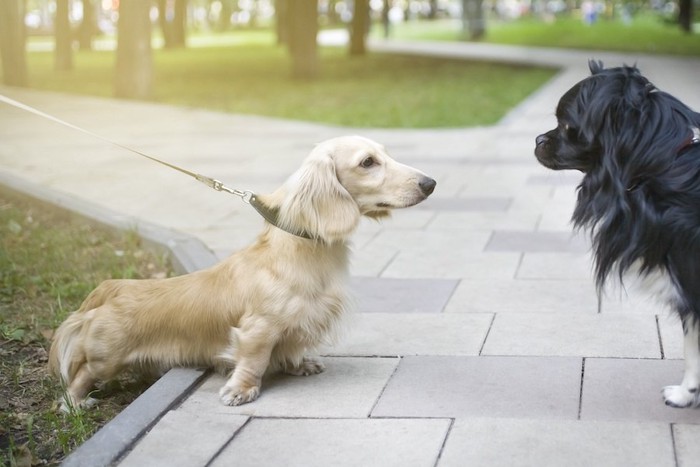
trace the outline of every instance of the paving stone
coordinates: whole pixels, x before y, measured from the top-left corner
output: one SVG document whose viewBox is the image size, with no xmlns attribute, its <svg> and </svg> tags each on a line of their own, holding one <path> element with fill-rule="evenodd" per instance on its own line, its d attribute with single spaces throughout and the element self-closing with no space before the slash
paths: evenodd
<svg viewBox="0 0 700 467">
<path fill-rule="evenodd" d="M 591 422 L 560 420 L 531 420 L 480 418 L 456 419 L 451 430 L 439 463 L 440 467 L 459 467 L 472 465 L 489 466 L 529 467 L 533 466 L 602 467 L 634 466 L 639 467 L 675 467 L 673 442 L 669 426 L 663 423 L 631 423 Z"/>
<path fill-rule="evenodd" d="M 439 278 L 488 279 L 511 279 L 515 276 L 521 257 L 519 253 L 501 253 L 493 252 L 476 254 L 443 248 L 430 251 L 425 248 L 418 249 L 405 249 L 398 253 L 382 273 L 382 277 L 409 278 L 421 278 L 428 275 Z"/>
<path fill-rule="evenodd" d="M 327 350 L 323 350 L 323 354 L 334 355 L 369 356 L 426 355 L 478 355 L 493 319 L 493 315 L 488 313 L 436 314 L 416 313 L 406 314 L 384 313 L 365 313 L 357 316 L 353 321 L 347 336 L 342 339 L 340 343 Z"/>
<path fill-rule="evenodd" d="M 678 467 L 688 467 L 700 465 L 700 443 L 697 442 L 700 437 L 700 425 L 694 425 L 676 424 L 672 426 L 673 430 L 677 457 L 678 461 Z"/>
<path fill-rule="evenodd" d="M 592 282 L 592 266 L 590 254 L 574 253 L 566 253 L 558 252 L 556 253 L 525 253 L 516 275 L 516 279 L 537 280 L 575 280 Z"/>
<path fill-rule="evenodd" d="M 442 279 L 401 279 L 366 277 L 352 277 L 350 286 L 357 303 L 355 308 L 358 312 L 409 313 L 415 312 L 428 313 L 441 313 L 458 284 L 458 280 Z"/>
<path fill-rule="evenodd" d="M 323 358 L 326 369 L 323 373 L 306 377 L 277 374 L 266 376 L 262 384 L 260 397 L 256 401 L 237 407 L 227 407 L 219 401 L 218 392 L 227 379 L 220 375 L 213 375 L 206 380 L 199 389 L 182 404 L 180 410 L 193 411 L 199 413 L 214 413 L 279 417 L 366 417 L 398 364 L 398 358 Z"/>
<path fill-rule="evenodd" d="M 596 313 L 598 309 L 597 297 L 593 284 L 589 281 L 517 280 L 486 281 L 482 280 L 461 280 L 444 311 L 449 312 L 571 312 Z"/>
<path fill-rule="evenodd" d="M 456 254 L 477 253 L 482 252 L 491 235 L 491 231 L 473 231 L 467 230 L 459 232 L 451 231 L 408 231 L 386 230 L 381 233 L 365 247 L 371 246 L 377 249 L 385 249 L 395 251 L 422 251 L 426 254 L 452 251 Z"/>
<path fill-rule="evenodd" d="M 511 211 L 503 213 L 497 212 L 438 212 L 428 226 L 428 231 L 435 231 L 453 229 L 458 229 L 462 231 L 475 230 L 473 231 L 512 230 L 535 230 L 540 214 L 536 212 L 526 211 Z"/>
<path fill-rule="evenodd" d="M 372 413 L 372 417 L 516 417 L 576 419 L 578 412 L 582 360 L 578 358 L 524 357 L 421 357 L 404 357 Z"/>
<path fill-rule="evenodd" d="M 434 466 L 450 425 L 450 420 L 430 419 L 395 419 L 387 420 L 365 419 L 296 419 L 254 419 L 244 428 L 213 462 L 213 466 L 241 465 L 246 466 L 283 466 L 295 467 L 321 466 L 354 467 L 358 466 L 377 467 Z"/>
<path fill-rule="evenodd" d="M 581 420 L 614 420 L 700 423 L 700 411 L 691 409 L 677 409 L 666 406 L 663 401 L 661 391 L 664 386 L 680 384 L 683 374 L 683 362 L 679 360 L 587 359 L 585 364 L 581 413 Z"/>
<path fill-rule="evenodd" d="M 511 197 L 480 197 L 460 198 L 454 197 L 448 198 L 432 196 L 416 206 L 417 210 L 450 211 L 506 211 L 509 207 L 512 201 Z"/>
<path fill-rule="evenodd" d="M 168 412 L 157 424 L 135 447 L 119 465 L 126 467 L 138 467 L 145 466 L 154 467 L 161 466 L 165 467 L 178 466 L 187 467 L 197 465 L 206 465 L 247 421 L 249 417 L 229 414 L 201 413 L 177 410 Z M 201 429 L 206 425 L 206 430 Z"/>
<path fill-rule="evenodd" d="M 679 317 L 670 313 L 657 316 L 659 331 L 665 358 L 670 360 L 675 359 L 684 359 L 683 342 L 683 336 L 682 325 Z"/>
<path fill-rule="evenodd" d="M 568 233 L 559 232 L 529 231 L 506 231 L 496 230 L 493 234 L 485 248 L 485 251 L 503 252 L 554 252 L 585 253 L 590 249 L 587 240 L 581 236 Z"/>
<path fill-rule="evenodd" d="M 557 313 L 497 313 L 483 349 L 482 355 L 551 356 L 660 358 L 660 347 L 655 317 L 646 315 L 629 314 Z"/>
</svg>

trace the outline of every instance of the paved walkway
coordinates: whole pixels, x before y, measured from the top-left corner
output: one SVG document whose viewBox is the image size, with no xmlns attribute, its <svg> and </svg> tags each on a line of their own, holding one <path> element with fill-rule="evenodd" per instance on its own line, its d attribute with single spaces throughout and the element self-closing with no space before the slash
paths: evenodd
<svg viewBox="0 0 700 467">
<path fill-rule="evenodd" d="M 700 464 L 700 411 L 667 409 L 661 401 L 660 387 L 680 381 L 682 373 L 681 328 L 665 311 L 634 292 L 611 292 L 599 306 L 591 280 L 586 240 L 572 235 L 569 223 L 579 174 L 547 172 L 533 158 L 534 136 L 554 126 L 553 110 L 562 92 L 587 74 L 587 58 L 603 58 L 608 65 L 636 64 L 658 85 L 700 110 L 697 75 L 700 60 L 465 44 L 374 43 L 375 50 L 482 58 L 558 66 L 563 71 L 495 126 L 486 128 L 430 130 L 354 129 L 130 102 L 68 96 L 1 87 L 0 92 L 118 141 L 220 179 L 231 186 L 263 192 L 277 187 L 320 139 L 356 132 L 385 143 L 395 158 L 424 170 L 438 180 L 437 190 L 427 202 L 380 224 L 364 222 L 356 235 L 352 272 L 359 308 L 348 335 L 338 346 L 324 350 L 327 372 L 307 378 L 276 376 L 266 379 L 259 401 L 237 408 L 220 405 L 216 392 L 223 378 L 206 374 L 194 392 L 169 410 L 119 465 L 243 465 L 452 466 L 475 465 L 687 466 Z M 48 188 L 130 218 L 144 220 L 196 236 L 221 257 L 253 240 L 262 221 L 244 204 L 123 151 L 18 110 L 0 104 L 0 174 Z M 103 446 L 119 442 L 104 435 Z M 165 386 L 182 373 L 171 372 Z M 70 458 L 74 466 L 91 462 Z"/>
</svg>

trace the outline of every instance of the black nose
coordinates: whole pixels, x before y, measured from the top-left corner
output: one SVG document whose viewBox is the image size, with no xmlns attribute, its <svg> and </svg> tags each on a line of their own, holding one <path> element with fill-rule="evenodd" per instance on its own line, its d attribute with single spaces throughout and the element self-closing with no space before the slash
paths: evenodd
<svg viewBox="0 0 700 467">
<path fill-rule="evenodd" d="M 424 177 L 419 183 L 419 186 L 422 192 L 427 196 L 429 196 L 433 192 L 436 185 L 436 181 L 433 179 L 428 177 Z"/>
<path fill-rule="evenodd" d="M 548 138 L 546 135 L 542 134 L 536 137 L 536 146 L 539 146 L 547 143 L 548 142 Z"/>
</svg>

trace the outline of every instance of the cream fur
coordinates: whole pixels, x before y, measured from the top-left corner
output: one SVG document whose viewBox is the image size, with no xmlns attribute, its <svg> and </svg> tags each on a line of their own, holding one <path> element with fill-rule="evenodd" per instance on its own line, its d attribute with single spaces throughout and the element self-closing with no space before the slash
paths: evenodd
<svg viewBox="0 0 700 467">
<path fill-rule="evenodd" d="M 178 366 L 199 366 L 235 368 L 219 395 L 224 404 L 237 405 L 255 400 L 259 394 L 262 375 L 268 370 L 281 370 L 291 374 L 305 375 L 323 372 L 323 364 L 305 356 L 323 343 L 332 343 L 337 336 L 346 307 L 346 280 L 348 273 L 348 237 L 356 228 L 361 216 L 384 217 L 390 209 L 410 206 L 424 200 L 436 183 L 419 171 L 391 160 L 382 146 L 363 137 L 340 137 L 319 144 L 283 186 L 270 195 L 260 197 L 269 207 L 279 207 L 282 225 L 312 234 L 312 240 L 297 237 L 266 223 L 263 231 L 254 243 L 211 268 L 185 275 L 161 280 L 108 280 L 99 285 L 57 330 L 50 352 L 49 365 L 66 387 L 65 406 L 85 406 L 87 395 L 96 382 L 110 380 L 127 368 L 163 370 Z M 368 167 L 362 166 L 368 157 L 373 161 Z"/>
</svg>

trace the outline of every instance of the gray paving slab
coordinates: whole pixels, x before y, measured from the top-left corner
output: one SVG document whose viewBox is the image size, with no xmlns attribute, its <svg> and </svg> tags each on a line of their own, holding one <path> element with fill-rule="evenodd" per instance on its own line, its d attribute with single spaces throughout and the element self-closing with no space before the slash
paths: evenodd
<svg viewBox="0 0 700 467">
<path fill-rule="evenodd" d="M 581 358 L 523 357 L 404 357 L 372 413 L 372 417 L 498 417 L 560 419 L 577 419 L 578 413 L 582 362 Z"/>
<path fill-rule="evenodd" d="M 203 413 L 175 410 L 167 413 L 151 431 L 145 435 L 128 455 L 118 464 L 127 467 L 178 467 L 205 466 L 249 419 L 249 417 L 229 414 Z M 206 425 L 206 429 L 201 428 Z"/>
<path fill-rule="evenodd" d="M 458 467 L 470 465 L 522 467 L 540 466 L 545 467 L 569 466 L 574 467 L 618 467 L 623 466 L 675 467 L 674 449 L 670 426 L 663 423 L 615 423 L 560 420 L 540 420 L 473 418 L 466 419 L 460 418 L 454 423 L 438 465 L 442 467 Z"/>
<path fill-rule="evenodd" d="M 398 358 L 323 358 L 326 369 L 323 373 L 306 377 L 277 374 L 266 376 L 262 383 L 260 397 L 255 402 L 236 407 L 225 406 L 219 400 L 218 391 L 224 385 L 226 377 L 216 374 L 211 376 L 181 405 L 180 410 L 202 413 L 213 413 L 273 417 L 346 417 L 359 418 L 368 416 L 386 384 L 398 365 Z"/>
<path fill-rule="evenodd" d="M 662 388 L 668 385 L 679 384 L 683 376 L 683 362 L 679 360 L 599 359 L 591 358 L 585 360 L 584 378 L 582 393 L 581 420 L 661 421 L 666 422 L 700 424 L 700 411 L 677 409 L 665 406 L 661 394 Z"/>
<path fill-rule="evenodd" d="M 338 345 L 323 350 L 324 354 L 332 355 L 367 356 L 443 355 L 478 355 L 492 323 L 493 315 L 488 313 L 439 314 L 425 313 L 396 314 L 392 313 L 367 313 L 356 316 L 352 321 L 348 334 Z"/>
<path fill-rule="evenodd" d="M 417 209 L 422 210 L 449 211 L 506 211 L 512 202 L 511 197 L 501 197 L 461 198 L 453 197 L 455 198 L 432 197 L 432 196 L 417 206 Z"/>
<path fill-rule="evenodd" d="M 412 279 L 380 278 L 374 277 L 351 277 L 350 286 L 356 302 L 355 309 L 359 312 L 365 313 L 369 312 L 382 313 L 411 313 L 415 312 L 424 313 L 441 313 L 458 283 L 458 280 L 428 278 Z"/>
<path fill-rule="evenodd" d="M 387 266 L 382 273 L 382 277 L 409 278 L 424 278 L 429 270 L 431 276 L 446 279 L 451 278 L 501 280 L 508 280 L 515 276 L 521 257 L 520 253 L 508 252 L 487 252 L 475 254 L 456 251 L 446 246 L 436 250 L 429 251 L 425 249 L 405 250 L 400 251 Z"/>
<path fill-rule="evenodd" d="M 700 425 L 673 424 L 673 431 L 678 467 L 695 467 L 700 465 L 700 445 L 697 441 L 700 436 Z"/>
<path fill-rule="evenodd" d="M 684 357 L 683 350 L 683 338 L 682 325 L 679 317 L 670 313 L 657 315 L 657 319 L 662 346 L 664 353 L 665 359 L 681 359 Z"/>
<path fill-rule="evenodd" d="M 462 280 L 456 289 L 445 310 L 447 312 L 530 312 L 534 313 L 545 312 L 567 312 L 596 313 L 598 309 L 598 303 L 594 285 L 588 280 L 515 280 Z"/>
<path fill-rule="evenodd" d="M 485 248 L 485 251 L 504 252 L 508 251 L 513 252 L 552 252 L 575 253 L 584 253 L 590 250 L 590 246 L 588 240 L 582 236 L 569 233 L 558 232 L 532 231 L 509 231 L 495 230 L 493 234 Z"/>
<path fill-rule="evenodd" d="M 443 419 L 392 419 L 388 420 L 366 419 L 327 419 L 319 420 L 297 419 L 254 419 L 244 428 L 213 462 L 212 466 L 240 465 L 245 466 L 323 466 L 354 467 L 358 466 L 377 467 L 434 466 L 449 428 L 451 421 Z"/>
<path fill-rule="evenodd" d="M 609 314 L 561 312 L 557 313 L 498 313 L 495 318 L 481 355 L 554 356 L 607 357 L 626 358 L 661 358 L 661 349 L 655 316 L 635 314 Z"/>
<path fill-rule="evenodd" d="M 548 253 L 526 253 L 524 254 L 516 275 L 516 279 L 533 280 L 571 280 L 589 282 L 593 282 L 592 262 L 592 258 L 590 254 L 586 253 L 575 253 L 552 252 Z"/>
</svg>

